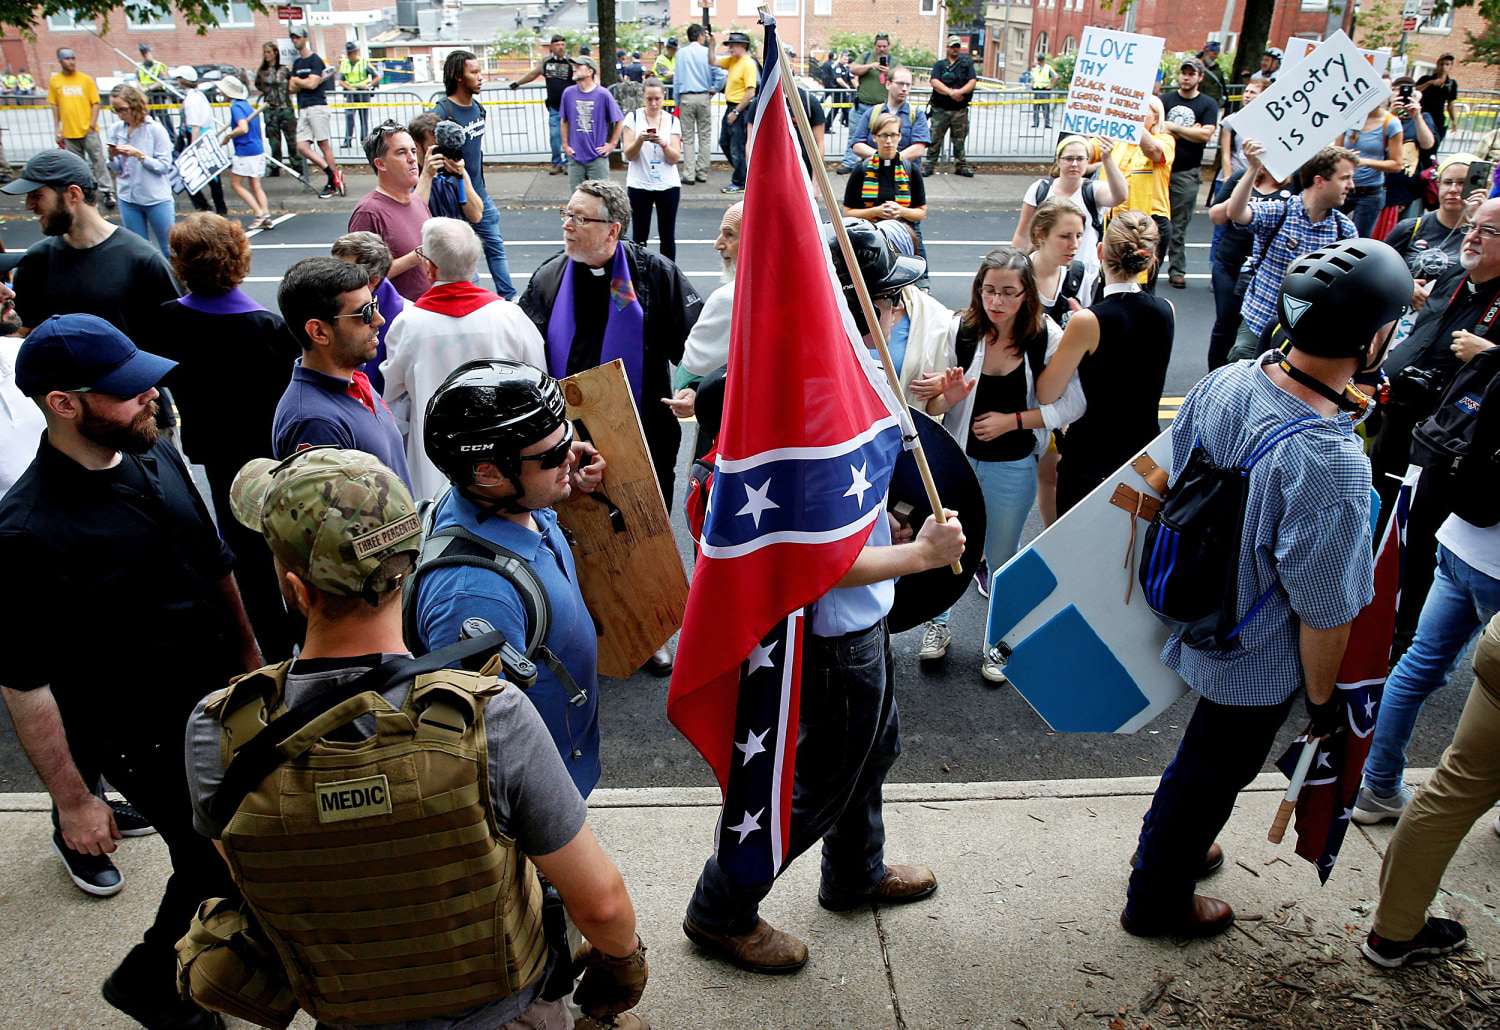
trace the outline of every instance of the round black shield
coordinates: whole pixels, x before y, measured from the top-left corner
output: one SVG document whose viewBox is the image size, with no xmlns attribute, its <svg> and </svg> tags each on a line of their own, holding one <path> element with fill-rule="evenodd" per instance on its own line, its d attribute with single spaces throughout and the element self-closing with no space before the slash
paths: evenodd
<svg viewBox="0 0 1500 1030">
<path fill-rule="evenodd" d="M 986 524 L 984 500 L 978 479 L 957 441 L 933 418 L 913 408 L 908 410 L 915 424 L 943 506 L 959 513 L 966 540 L 961 576 L 947 566 L 901 577 L 897 580 L 893 607 L 886 620 L 892 634 L 917 626 L 951 607 L 964 593 L 971 581 L 983 554 Z M 905 520 L 918 531 L 932 511 L 913 453 L 903 450 L 896 463 L 888 496 L 888 509 L 899 517 L 910 508 Z"/>
</svg>

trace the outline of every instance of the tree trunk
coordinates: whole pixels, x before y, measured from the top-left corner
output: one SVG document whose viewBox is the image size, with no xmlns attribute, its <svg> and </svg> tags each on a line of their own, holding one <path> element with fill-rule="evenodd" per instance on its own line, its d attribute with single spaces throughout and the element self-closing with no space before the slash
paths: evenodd
<svg viewBox="0 0 1500 1030">
<path fill-rule="evenodd" d="M 600 77 L 599 82 L 605 89 L 617 82 L 615 53 L 617 48 L 616 37 L 616 15 L 615 0 L 597 0 Z"/>
<path fill-rule="evenodd" d="M 1232 74 L 1232 83 L 1243 84 L 1248 74 L 1259 69 L 1261 57 L 1266 48 L 1276 0 L 1247 0 L 1240 32 L 1234 68 Z"/>
</svg>

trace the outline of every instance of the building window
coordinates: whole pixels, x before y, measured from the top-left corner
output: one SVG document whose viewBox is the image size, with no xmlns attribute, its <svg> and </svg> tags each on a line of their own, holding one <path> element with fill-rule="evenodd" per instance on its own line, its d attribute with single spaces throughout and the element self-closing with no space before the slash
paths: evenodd
<svg viewBox="0 0 1500 1030">
<path fill-rule="evenodd" d="M 1046 59 L 1049 53 L 1048 46 L 1048 34 L 1044 31 L 1038 33 L 1036 38 L 1035 53 L 1037 61 L 1040 62 Z"/>
<path fill-rule="evenodd" d="M 1070 35 L 1064 40 L 1062 51 L 1063 54 L 1071 54 L 1075 52 L 1077 48 L 1077 44 L 1074 36 Z"/>
<path fill-rule="evenodd" d="M 919 13 L 924 16 L 935 16 L 938 12 L 938 0 L 920 0 L 919 9 Z"/>
<path fill-rule="evenodd" d="M 1300 10 L 1304 12 L 1326 12 L 1328 9 L 1328 0 L 1300 0 Z"/>
<path fill-rule="evenodd" d="M 80 22 L 76 20 L 74 14 L 70 12 L 62 12 L 48 16 L 47 20 L 49 29 L 53 31 L 87 31 L 93 28 L 95 23 L 92 19 Z"/>
<path fill-rule="evenodd" d="M 249 27 L 254 25 L 253 12 L 247 3 L 239 2 L 232 2 L 225 6 L 219 6 L 214 9 L 218 18 L 220 27 Z"/>
<path fill-rule="evenodd" d="M 773 14 L 783 16 L 798 16 L 800 9 L 799 0 L 774 0 Z"/>
<path fill-rule="evenodd" d="M 814 0 L 814 16 L 828 17 L 832 16 L 832 0 Z"/>
<path fill-rule="evenodd" d="M 1450 1 L 1442 14 L 1434 14 L 1425 19 L 1420 26 L 1420 31 L 1446 34 L 1452 31 L 1454 19 L 1454 6 Z"/>
<path fill-rule="evenodd" d="M 127 30 L 131 31 L 146 30 L 170 30 L 176 27 L 170 12 L 163 13 L 154 11 L 141 14 L 132 14 L 127 10 L 126 20 Z"/>
</svg>

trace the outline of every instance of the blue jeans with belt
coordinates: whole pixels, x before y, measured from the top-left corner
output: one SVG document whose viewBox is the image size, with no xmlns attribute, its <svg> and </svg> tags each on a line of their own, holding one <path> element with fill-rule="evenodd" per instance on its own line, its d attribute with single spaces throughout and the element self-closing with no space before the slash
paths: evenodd
<svg viewBox="0 0 1500 1030">
<path fill-rule="evenodd" d="M 1427 696 L 1442 687 L 1473 639 L 1500 608 L 1500 582 L 1471 566 L 1441 544 L 1437 545 L 1438 566 L 1420 616 L 1414 640 L 1390 674 L 1385 685 L 1364 775 L 1366 785 L 1377 794 L 1391 796 L 1401 787 L 1406 758 L 1405 749 Z"/>
<path fill-rule="evenodd" d="M 498 209 L 487 195 L 484 200 L 481 220 L 473 228 L 482 245 L 488 268 L 494 282 L 494 291 L 503 298 L 514 301 L 518 294 L 511 282 L 503 237 L 500 232 Z"/>
<path fill-rule="evenodd" d="M 886 877 L 881 787 L 900 750 L 899 722 L 893 684 L 893 660 L 884 621 L 868 629 L 832 639 L 805 634 L 798 740 L 787 864 L 822 839 L 822 895 L 835 899 L 862 897 L 876 888 Z M 759 921 L 758 904 L 770 891 L 775 881 L 748 887 L 733 881 L 712 855 L 706 862 L 687 909 L 687 918 L 700 928 L 718 936 L 738 936 L 750 932 Z"/>
</svg>

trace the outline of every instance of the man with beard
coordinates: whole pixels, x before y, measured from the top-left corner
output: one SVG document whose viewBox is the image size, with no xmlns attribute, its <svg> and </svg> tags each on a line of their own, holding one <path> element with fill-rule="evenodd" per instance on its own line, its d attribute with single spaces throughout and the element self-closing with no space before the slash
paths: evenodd
<svg viewBox="0 0 1500 1030">
<path fill-rule="evenodd" d="M 16 384 L 41 408 L 47 427 L 33 462 L 0 503 L 0 561 L 16 583 L 26 583 L 26 603 L 14 605 L 0 630 L 0 685 L 19 739 L 59 812 L 53 845 L 106 862 L 121 835 L 113 809 L 91 791 L 101 773 L 155 826 L 168 846 L 172 867 L 154 922 L 103 985 L 105 1000 L 147 1027 L 193 1030 L 217 1025 L 209 1015 L 176 996 L 174 943 L 185 933 L 197 905 L 206 897 L 234 896 L 232 883 L 210 844 L 193 831 L 182 752 L 186 720 L 199 698 L 261 662 L 231 571 L 234 556 L 223 544 L 180 456 L 156 431 L 156 384 L 175 363 L 137 349 L 119 330 L 93 315 L 52 316 L 32 330 L 16 358 Z"/>
<path fill-rule="evenodd" d="M 730 206 L 723 215 L 719 234 L 714 244 L 722 259 L 721 285 L 705 301 L 701 312 L 684 344 L 682 360 L 677 371 L 674 397 L 662 401 L 680 418 L 693 416 L 696 387 L 703 377 L 727 364 L 735 287 L 735 273 L 744 205 L 742 201 Z"/>
<path fill-rule="evenodd" d="M 6 193 L 26 196 L 26 209 L 38 216 L 45 239 L 28 249 L 15 269 L 16 309 L 25 328 L 36 328 L 53 315 L 82 313 L 95 315 L 110 323 L 138 345 L 147 340 L 160 305 L 179 296 L 170 269 L 158 249 L 145 239 L 105 220 L 97 210 L 98 190 L 92 173 L 82 158 L 62 150 L 45 150 L 28 161 L 19 177 L 0 189 Z"/>
<path fill-rule="evenodd" d="M 290 332 L 302 347 L 302 356 L 295 364 L 290 383 L 277 406 L 272 429 L 273 454 L 280 459 L 309 446 L 327 444 L 372 454 L 410 486 L 411 480 L 400 430 L 389 408 L 373 388 L 362 367 L 376 355 L 383 318 L 372 296 L 367 271 L 360 265 L 330 257 L 313 257 L 300 261 L 289 269 L 278 290 L 278 306 Z"/>
</svg>

